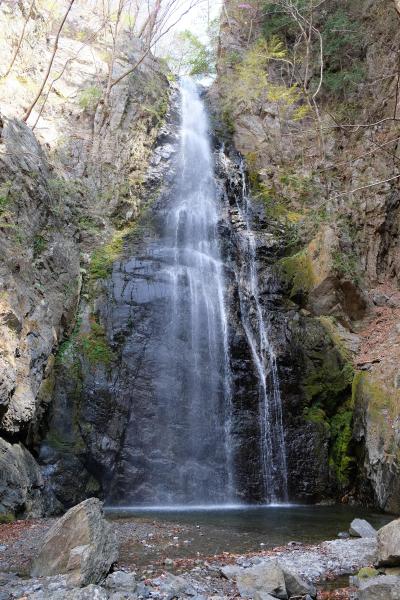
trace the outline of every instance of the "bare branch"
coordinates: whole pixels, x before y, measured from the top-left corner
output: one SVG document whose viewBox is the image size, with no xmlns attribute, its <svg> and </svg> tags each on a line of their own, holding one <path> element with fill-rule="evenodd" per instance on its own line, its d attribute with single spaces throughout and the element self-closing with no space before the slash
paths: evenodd
<svg viewBox="0 0 400 600">
<path fill-rule="evenodd" d="M 39 99 L 47 82 L 54 60 L 55 56 L 57 52 L 60 35 L 65 23 L 69 13 L 75 1 L 76 0 L 70 0 L 68 7 L 64 15 L 57 32 L 53 49 L 51 57 L 47 67 L 46 72 L 41 85 L 34 99 L 24 115 L 22 120 L 26 122 Z"/>
<path fill-rule="evenodd" d="M 27 14 L 24 20 L 23 27 L 16 47 L 6 72 L 2 77 L 7 78 L 13 66 L 18 55 L 23 42 L 27 25 L 31 17 L 35 2 L 35 0 L 32 0 Z"/>
<path fill-rule="evenodd" d="M 356 192 L 362 190 L 366 189 L 387 183 L 396 180 L 400 178 L 400 174 L 397 175 L 387 179 L 375 182 L 362 186 L 353 189 L 346 192 L 343 192 L 334 196 L 336 198 L 348 195 Z"/>
</svg>

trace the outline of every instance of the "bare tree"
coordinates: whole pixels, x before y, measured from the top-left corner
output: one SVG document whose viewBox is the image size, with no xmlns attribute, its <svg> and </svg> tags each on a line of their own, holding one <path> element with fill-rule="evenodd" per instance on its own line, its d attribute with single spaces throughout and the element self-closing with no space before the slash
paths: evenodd
<svg viewBox="0 0 400 600">
<path fill-rule="evenodd" d="M 51 70 L 58 48 L 59 39 L 63 28 L 75 0 L 69 0 L 69 3 L 59 26 L 56 36 L 52 52 L 45 74 L 39 89 L 34 99 L 31 103 L 29 107 L 23 117 L 23 121 L 27 121 L 33 109 L 41 96 L 45 86 L 48 80 Z"/>
<path fill-rule="evenodd" d="M 178 0 L 168 0 L 166 7 L 161 16 L 158 21 L 153 24 L 152 29 L 152 37 L 148 40 L 142 55 L 133 65 L 111 82 L 109 89 L 111 91 L 112 88 L 136 70 L 143 62 L 150 53 L 157 43 L 175 27 L 185 15 L 186 15 L 196 6 L 202 3 L 205 0 L 190 0 L 188 7 L 182 12 L 178 10 L 179 6 Z M 165 25 L 176 12 L 179 13 L 177 17 L 165 27 Z M 160 17 L 160 12 L 157 13 Z"/>
<path fill-rule="evenodd" d="M 9 65 L 3 77 L 7 78 L 13 66 L 18 55 L 24 39 L 27 25 L 32 15 L 34 8 L 35 0 L 32 0 L 30 4 L 28 12 L 24 16 L 24 21 L 20 36 L 13 54 Z"/>
<path fill-rule="evenodd" d="M 119 0 L 116 14 L 114 28 L 111 27 L 112 44 L 111 55 L 108 67 L 108 77 L 106 90 L 105 95 L 105 104 L 108 104 L 109 95 L 110 95 L 113 73 L 117 44 L 119 29 L 120 22 L 125 3 L 125 0 Z"/>
</svg>

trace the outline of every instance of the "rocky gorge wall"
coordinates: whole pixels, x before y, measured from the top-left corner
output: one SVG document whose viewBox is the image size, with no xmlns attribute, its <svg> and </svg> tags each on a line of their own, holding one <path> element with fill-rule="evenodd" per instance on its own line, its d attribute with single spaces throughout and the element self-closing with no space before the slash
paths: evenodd
<svg viewBox="0 0 400 600">
<path fill-rule="evenodd" d="M 145 182 L 148 158 L 168 104 L 170 86 L 163 66 L 148 54 L 135 72 L 113 88 L 107 106 L 100 102 L 102 86 L 107 82 L 108 49 L 92 36 L 89 43 L 82 43 L 77 33 L 85 21 L 89 27 L 96 27 L 95 18 L 83 10 L 60 38 L 54 68 L 68 76 L 54 80 L 45 105 L 35 112 L 27 125 L 18 119 L 32 97 L 50 57 L 54 36 L 51 17 L 37 10 L 28 24 L 26 38 L 30 51 L 23 47 L 13 71 L 0 87 L 1 113 L 0 159 L 1 307 L 0 397 L 1 413 L 1 471 L 0 500 L 2 516 L 37 516 L 57 510 L 58 505 L 37 462 L 38 443 L 45 433 L 48 408 L 55 389 L 56 369 L 68 338 L 81 327 L 81 310 L 90 303 L 92 290 L 122 249 L 124 235 L 132 228 L 154 182 Z M 3 2 L 0 13 L 2 72 L 7 67 L 11 54 L 13 37 L 22 26 L 24 5 L 17 7 L 11 2 Z M 140 41 L 126 35 L 117 49 L 113 75 L 120 74 L 144 53 Z M 79 341 L 91 354 L 108 356 L 104 330 L 94 322 Z"/>
<path fill-rule="evenodd" d="M 210 93 L 217 130 L 229 133 L 228 140 L 245 158 L 253 195 L 263 215 L 259 225 L 263 235 L 278 232 L 279 250 L 266 268 L 260 266 L 263 278 L 272 271 L 274 283 L 268 282 L 264 295 L 266 307 L 273 288 L 272 325 L 285 406 L 289 471 L 292 475 L 291 492 L 296 496 L 304 473 L 304 497 L 319 499 L 330 495 L 359 500 L 396 513 L 399 509 L 398 495 L 399 467 L 397 452 L 398 425 L 397 388 L 398 309 L 399 305 L 397 241 L 398 235 L 398 75 L 395 66 L 399 51 L 398 16 L 394 2 L 331 2 L 313 14 L 315 32 L 322 31 L 324 77 L 318 99 L 318 115 L 307 104 L 307 94 L 300 91 L 304 64 L 309 60 L 305 87 L 316 91 L 320 69 L 319 42 L 311 40 L 308 59 L 302 52 L 298 24 L 285 14 L 285 1 L 243 4 L 230 0 L 225 1 L 218 54 L 218 78 Z M 296 69 L 290 66 L 297 38 L 299 62 Z M 259 248 L 260 260 L 266 249 Z"/>
<path fill-rule="evenodd" d="M 312 118 L 300 110 L 303 101 L 282 102 L 282 89 L 288 87 L 287 73 L 271 61 L 262 65 L 276 94 L 261 101 L 231 95 L 233 81 L 239 91 L 258 90 L 252 71 L 260 56 L 249 53 L 265 30 L 265 14 L 243 18 L 243 6 L 233 0 L 226 0 L 221 31 L 217 82 L 208 95 L 217 136 L 227 141 L 225 152 L 214 142 L 221 217 L 219 229 L 228 285 L 231 361 L 234 395 L 232 428 L 237 475 L 245 502 L 263 500 L 259 448 L 259 412 L 256 375 L 242 321 L 239 294 L 241 272 L 246 259 L 240 248 L 244 225 L 237 209 L 237 198 L 242 194 L 243 174 L 238 153 L 246 159 L 247 178 L 252 188 L 252 222 L 256 243 L 256 264 L 262 310 L 277 358 L 284 417 L 289 498 L 313 502 L 330 499 L 359 500 L 396 513 L 399 509 L 398 402 L 398 363 L 400 300 L 397 281 L 398 200 L 396 92 L 399 83 L 392 71 L 398 55 L 398 23 L 394 3 L 345 2 L 352 23 L 362 23 L 357 57 L 366 79 L 343 98 L 326 89 L 321 100 L 322 127 L 318 131 Z M 158 375 L 157 365 L 148 360 L 147 349 L 156 343 L 152 330 L 160 283 L 154 276 L 158 263 L 152 252 L 168 210 L 177 140 L 177 94 L 162 65 L 148 54 L 138 70 L 115 87 L 106 106 L 99 99 L 108 73 L 103 44 L 91 43 L 68 65 L 68 77 L 57 81 L 34 131 L 18 119 L 34 91 L 26 85 L 27 72 L 36 85 L 51 50 L 50 40 L 36 35 L 46 27 L 40 13 L 31 22 L 32 58 L 23 57 L 9 84 L 17 101 L 12 102 L 1 84 L 0 174 L 1 288 L 0 415 L 1 511 L 4 516 L 39 516 L 71 506 L 93 494 L 114 501 L 129 494 L 126 472 L 140 487 L 140 473 L 127 467 L 127 453 L 136 451 L 135 426 L 142 436 L 152 436 L 151 386 Z M 120 73 L 141 55 L 141 43 L 127 35 L 118 51 L 114 72 Z M 1 7 L 2 50 L 10 56 L 10 26 L 17 27 L 11 2 Z M 58 69 L 80 47 L 73 28 L 61 37 Z M 383 121 L 367 128 L 340 121 L 348 112 L 359 123 Z M 335 1 L 319 19 L 335 15 L 339 5 Z M 348 194 L 351 190 L 380 180 L 386 182 Z M 132 298 L 132 279 L 139 297 Z M 322 154 L 319 136 L 325 128 Z"/>
</svg>

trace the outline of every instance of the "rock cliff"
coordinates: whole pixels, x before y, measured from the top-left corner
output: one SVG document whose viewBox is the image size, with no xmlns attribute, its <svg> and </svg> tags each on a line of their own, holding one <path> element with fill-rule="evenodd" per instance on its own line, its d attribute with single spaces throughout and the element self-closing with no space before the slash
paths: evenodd
<svg viewBox="0 0 400 600">
<path fill-rule="evenodd" d="M 263 232 L 281 231 L 279 253 L 265 265 L 264 249 L 259 250 L 262 273 L 274 272 L 273 328 L 285 406 L 289 467 L 293 480 L 291 489 L 295 494 L 306 472 L 301 497 L 344 496 L 345 500 L 357 498 L 387 510 L 398 511 L 397 399 L 398 327 L 398 166 L 398 73 L 395 67 L 399 50 L 398 17 L 394 2 L 330 2 L 313 10 L 311 26 L 306 8 L 295 15 L 287 1 L 242 4 L 232 0 L 224 1 L 218 59 L 218 78 L 209 95 L 214 110 L 216 127 L 245 158 L 253 195 L 265 217 L 259 224 Z M 271 287 L 270 281 L 264 297 L 267 308 Z M 302 27 L 306 22 L 311 27 L 309 36 Z"/>
<path fill-rule="evenodd" d="M 50 57 L 54 41 L 54 15 L 43 10 L 34 11 L 26 29 L 24 44 L 11 73 L 1 85 L 0 182 L 0 238 L 2 259 L 0 266 L 0 311 L 1 341 L 0 359 L 1 477 L 0 500 L 2 513 L 36 517 L 58 507 L 37 464 L 37 445 L 47 427 L 46 421 L 56 382 L 55 369 L 64 351 L 65 341 L 80 328 L 82 305 L 87 306 L 97 278 L 118 257 L 126 233 L 133 227 L 148 194 L 144 192 L 148 159 L 168 105 L 170 87 L 164 67 L 148 53 L 137 69 L 113 88 L 106 104 L 101 100 L 107 81 L 110 47 L 95 36 L 97 21 L 87 10 L 76 13 L 70 27 L 62 32 L 54 65 L 55 75 L 43 104 L 34 110 L 27 125 L 19 119 L 35 92 Z M 3 2 L 0 13 L 2 71 L 4 72 L 12 54 L 11 44 L 23 24 L 25 3 Z M 112 74 L 117 77 L 146 53 L 140 41 L 125 33 L 117 47 Z M 78 36 L 84 23 L 87 40 Z M 103 343 L 102 329 L 96 334 Z"/>
</svg>

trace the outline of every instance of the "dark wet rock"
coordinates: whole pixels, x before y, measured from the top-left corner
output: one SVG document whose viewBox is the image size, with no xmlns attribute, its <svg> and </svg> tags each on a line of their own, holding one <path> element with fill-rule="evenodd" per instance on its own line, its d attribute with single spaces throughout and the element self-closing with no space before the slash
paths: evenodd
<svg viewBox="0 0 400 600">
<path fill-rule="evenodd" d="M 354 519 L 351 524 L 349 530 L 350 535 L 354 537 L 360 537 L 364 538 L 375 537 L 377 536 L 377 532 L 366 520 L 362 519 Z"/>
<path fill-rule="evenodd" d="M 102 512 L 102 503 L 97 499 L 91 498 L 71 509 L 49 530 L 44 539 L 42 547 L 33 565 L 32 576 L 50 576 L 58 574 L 67 574 L 69 584 L 74 585 L 86 585 L 92 583 L 97 583 L 105 577 L 118 557 L 118 549 L 116 539 L 110 524 L 105 521 Z"/>
</svg>

